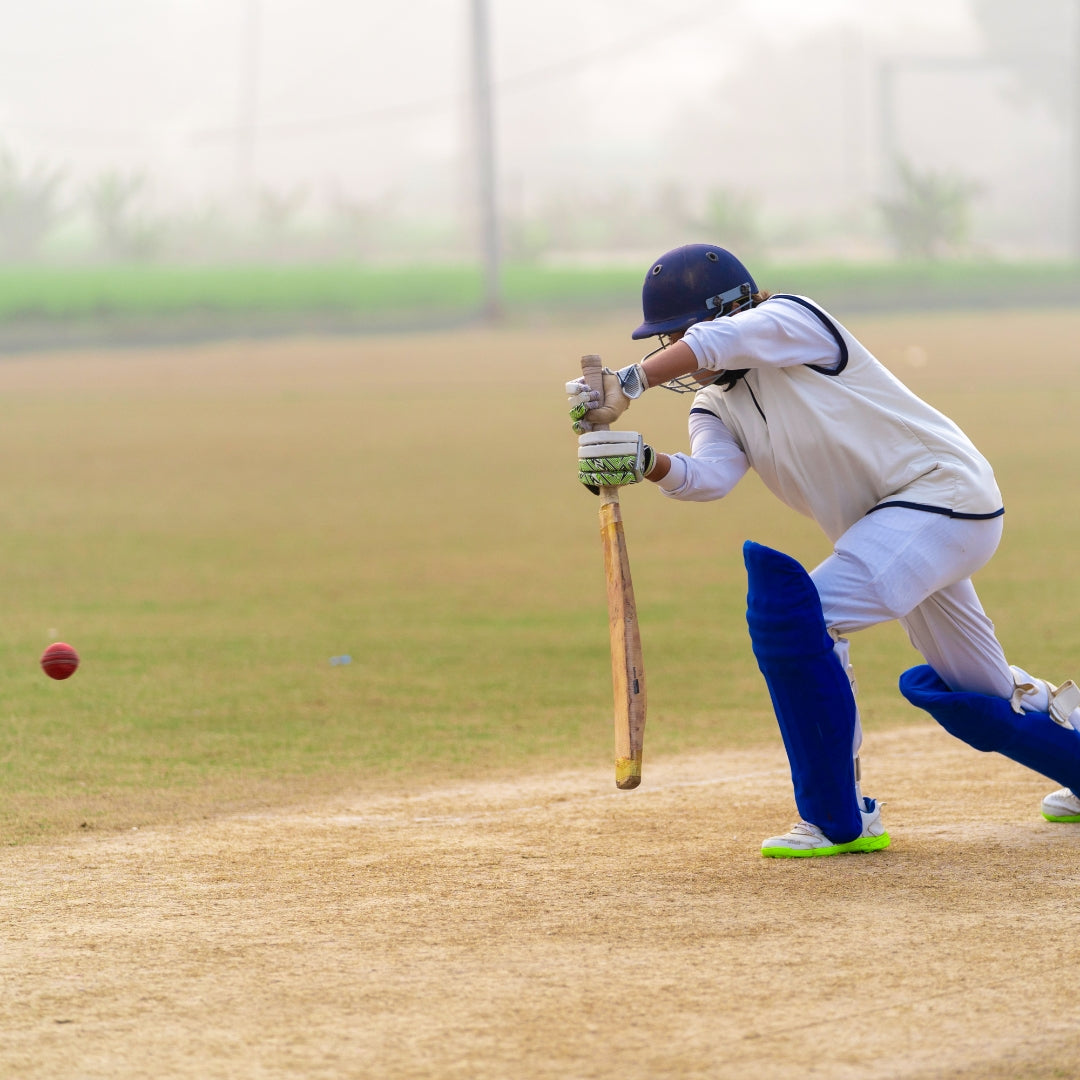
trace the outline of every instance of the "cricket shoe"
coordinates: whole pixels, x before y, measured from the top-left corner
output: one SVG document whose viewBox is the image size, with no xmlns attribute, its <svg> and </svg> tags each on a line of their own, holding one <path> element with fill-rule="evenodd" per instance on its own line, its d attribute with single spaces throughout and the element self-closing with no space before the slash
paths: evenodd
<svg viewBox="0 0 1080 1080">
<path fill-rule="evenodd" d="M 838 854 L 867 852 L 889 847 L 890 840 L 881 820 L 881 803 L 869 798 L 863 798 L 864 809 L 860 810 L 863 827 L 860 836 L 849 842 L 837 844 L 830 840 L 818 826 L 805 821 L 797 822 L 788 833 L 765 840 L 762 845 L 762 856 L 773 858 L 791 858 L 829 856 Z"/>
<path fill-rule="evenodd" d="M 1080 799 L 1069 788 L 1062 788 L 1046 796 L 1042 801 L 1042 813 L 1045 819 L 1052 822 L 1080 822 Z"/>
</svg>

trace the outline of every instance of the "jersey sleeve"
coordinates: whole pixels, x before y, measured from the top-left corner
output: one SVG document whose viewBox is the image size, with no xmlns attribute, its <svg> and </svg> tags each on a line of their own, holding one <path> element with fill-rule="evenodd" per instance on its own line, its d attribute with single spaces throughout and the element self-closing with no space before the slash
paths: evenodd
<svg viewBox="0 0 1080 1080">
<path fill-rule="evenodd" d="M 721 498 L 728 494 L 749 469 L 748 459 L 727 426 L 717 416 L 703 410 L 695 410 L 690 413 L 689 424 L 691 451 L 689 455 L 678 453 L 671 455 L 671 470 L 658 485 L 666 496 L 683 501 L 708 501 Z"/>
<path fill-rule="evenodd" d="M 683 340 L 689 345 L 703 369 L 715 371 L 761 368 L 778 368 L 809 364 L 830 367 L 840 363 L 840 354 L 837 342 L 822 321 L 811 311 L 794 301 L 776 298 L 751 309 L 707 322 L 696 323 L 687 330 Z"/>
</svg>

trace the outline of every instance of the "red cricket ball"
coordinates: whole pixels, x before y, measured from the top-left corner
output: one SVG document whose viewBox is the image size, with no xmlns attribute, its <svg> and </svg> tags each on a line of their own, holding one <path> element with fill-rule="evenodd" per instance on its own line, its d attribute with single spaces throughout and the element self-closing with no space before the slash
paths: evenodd
<svg viewBox="0 0 1080 1080">
<path fill-rule="evenodd" d="M 46 648 L 40 659 L 41 667 L 48 676 L 57 680 L 67 679 L 75 672 L 79 665 L 79 656 L 76 650 L 69 644 L 62 642 L 56 642 Z"/>
</svg>

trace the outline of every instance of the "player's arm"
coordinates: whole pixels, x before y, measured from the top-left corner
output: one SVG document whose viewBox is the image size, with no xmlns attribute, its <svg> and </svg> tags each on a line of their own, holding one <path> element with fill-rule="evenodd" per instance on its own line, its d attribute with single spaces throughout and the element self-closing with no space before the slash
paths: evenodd
<svg viewBox="0 0 1080 1080">
<path fill-rule="evenodd" d="M 716 415 L 696 409 L 690 413 L 689 426 L 691 454 L 655 454 L 655 463 L 645 478 L 658 483 L 665 496 L 684 501 L 708 501 L 723 498 L 733 489 L 750 468 L 749 460 L 729 429 Z"/>
<path fill-rule="evenodd" d="M 730 492 L 749 469 L 749 461 L 729 430 L 719 418 L 703 410 L 695 410 L 690 417 L 691 455 L 656 452 L 637 432 L 593 432 L 579 436 L 579 480 L 595 492 L 600 485 L 618 486 L 637 483 L 644 479 L 657 483 L 665 495 L 684 501 L 707 501 L 722 498 Z"/>
<path fill-rule="evenodd" d="M 779 301 L 726 317 L 694 324 L 683 337 L 647 358 L 639 364 L 647 387 L 653 387 L 689 374 L 748 368 L 786 367 L 812 363 L 832 364 L 838 359 L 836 342 L 817 316 L 792 302 Z"/>
<path fill-rule="evenodd" d="M 690 375 L 696 375 L 703 386 L 712 381 L 719 372 L 753 368 L 778 368 L 808 364 L 834 365 L 838 360 L 838 345 L 818 317 L 801 306 L 778 297 L 777 302 L 690 326 L 682 337 L 640 361 L 615 371 L 604 367 L 601 387 L 589 388 L 580 378 L 566 385 L 573 410 L 571 416 L 574 430 L 579 434 L 591 431 L 597 425 L 615 423 L 634 400 L 648 389 Z"/>
<path fill-rule="evenodd" d="M 680 340 L 647 357 L 639 366 L 643 369 L 648 386 L 653 387 L 676 378 L 698 371 L 702 365 L 687 342 Z"/>
<path fill-rule="evenodd" d="M 694 324 L 678 344 L 694 353 L 695 370 L 714 372 L 727 370 L 793 367 L 808 364 L 832 365 L 840 359 L 837 342 L 815 313 L 789 300 L 777 298 L 770 302 L 725 318 Z"/>
</svg>

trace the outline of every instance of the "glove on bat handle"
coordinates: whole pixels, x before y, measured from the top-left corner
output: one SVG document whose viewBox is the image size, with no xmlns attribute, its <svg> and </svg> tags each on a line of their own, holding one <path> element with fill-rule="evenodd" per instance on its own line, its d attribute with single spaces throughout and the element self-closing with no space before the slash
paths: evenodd
<svg viewBox="0 0 1080 1080">
<path fill-rule="evenodd" d="M 581 357 L 581 368 L 584 379 L 591 390 L 599 391 L 600 396 L 600 405 L 604 405 L 603 368 L 603 360 L 598 354 L 586 354 Z M 617 486 L 602 486 L 598 489 L 602 505 L 613 504 L 617 507 L 619 502 L 619 491 Z M 593 424 L 593 431 L 605 431 L 610 430 L 610 424 Z"/>
</svg>

